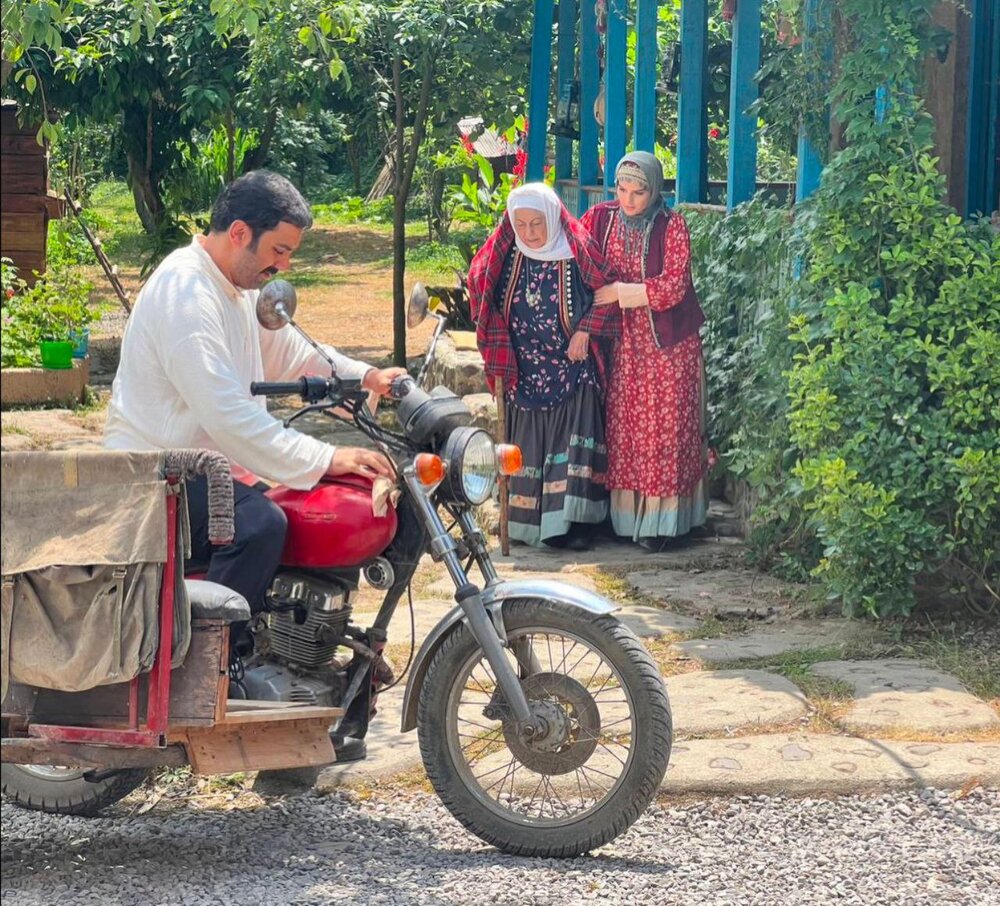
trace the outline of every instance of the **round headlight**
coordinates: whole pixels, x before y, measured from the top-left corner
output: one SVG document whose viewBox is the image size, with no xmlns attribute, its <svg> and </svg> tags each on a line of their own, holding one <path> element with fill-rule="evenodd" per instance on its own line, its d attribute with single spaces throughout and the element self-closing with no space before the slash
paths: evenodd
<svg viewBox="0 0 1000 906">
<path fill-rule="evenodd" d="M 477 428 L 461 428 L 452 432 L 444 446 L 441 456 L 449 462 L 445 483 L 448 496 L 455 500 L 479 506 L 492 496 L 497 476 L 496 454 L 493 440 L 487 432 Z"/>
</svg>

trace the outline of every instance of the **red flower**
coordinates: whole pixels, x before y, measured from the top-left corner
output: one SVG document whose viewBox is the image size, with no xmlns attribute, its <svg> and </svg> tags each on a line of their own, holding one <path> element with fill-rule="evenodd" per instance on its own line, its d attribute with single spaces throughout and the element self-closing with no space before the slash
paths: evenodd
<svg viewBox="0 0 1000 906">
<path fill-rule="evenodd" d="M 721 137 L 721 132 L 718 128 L 714 127 L 709 130 L 709 138 L 713 140 L 717 140 Z"/>
<path fill-rule="evenodd" d="M 719 457 L 717 452 L 715 448 L 709 448 L 708 453 L 708 465 L 710 469 L 715 467 L 719 461 Z"/>
<path fill-rule="evenodd" d="M 527 154 L 523 149 L 518 148 L 515 153 L 515 163 L 512 169 L 512 174 L 517 182 L 524 178 L 526 170 L 527 160 Z"/>
<path fill-rule="evenodd" d="M 6 291 L 6 298 L 9 299 L 13 298 L 15 294 L 15 290 L 12 288 L 8 288 Z"/>
<path fill-rule="evenodd" d="M 474 155 L 476 152 L 473 144 L 470 138 L 465 135 L 461 135 L 460 141 L 463 147 L 470 155 Z"/>
</svg>

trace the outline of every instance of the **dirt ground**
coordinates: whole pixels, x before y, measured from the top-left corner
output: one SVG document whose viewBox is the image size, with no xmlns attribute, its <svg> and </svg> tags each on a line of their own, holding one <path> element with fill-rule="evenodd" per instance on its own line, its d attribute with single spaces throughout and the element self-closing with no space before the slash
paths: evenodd
<svg viewBox="0 0 1000 906">
<path fill-rule="evenodd" d="M 375 363 L 383 363 L 390 357 L 392 348 L 392 240 L 386 229 L 362 225 L 341 225 L 319 224 L 307 233 L 286 277 L 297 287 L 299 306 L 297 321 L 318 340 L 333 344 L 346 354 Z M 108 282 L 98 267 L 88 268 L 88 276 L 97 286 L 97 296 L 111 307 L 101 324 L 98 334 L 120 335 L 124 325 L 124 312 L 118 305 Z M 433 322 L 429 321 L 407 333 L 407 355 L 411 358 L 424 354 L 433 329 Z M 416 268 L 407 272 L 405 284 L 408 292 L 416 280 L 452 283 L 451 277 L 432 270 Z M 133 301 L 140 290 L 139 266 L 119 265 L 120 277 Z"/>
</svg>

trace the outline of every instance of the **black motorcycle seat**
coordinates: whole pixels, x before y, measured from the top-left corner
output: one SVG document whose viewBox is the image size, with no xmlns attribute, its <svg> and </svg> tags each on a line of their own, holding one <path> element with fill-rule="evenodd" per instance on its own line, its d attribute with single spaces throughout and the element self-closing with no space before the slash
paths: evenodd
<svg viewBox="0 0 1000 906">
<path fill-rule="evenodd" d="M 191 615 L 193 619 L 215 620 L 227 622 L 248 621 L 251 617 L 251 611 L 248 602 L 241 594 L 217 583 L 204 580 L 186 579 L 185 583 L 191 606 Z"/>
</svg>

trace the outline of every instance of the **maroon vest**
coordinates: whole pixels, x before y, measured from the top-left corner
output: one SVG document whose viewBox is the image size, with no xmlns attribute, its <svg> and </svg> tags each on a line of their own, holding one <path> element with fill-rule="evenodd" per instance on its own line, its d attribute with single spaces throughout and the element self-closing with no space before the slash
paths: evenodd
<svg viewBox="0 0 1000 906">
<path fill-rule="evenodd" d="M 697 333 L 705 320 L 690 274 L 690 263 L 688 286 L 681 303 L 661 311 L 649 309 L 655 342 L 660 349 L 668 349 Z M 644 270 L 646 279 L 662 275 L 664 264 L 664 239 L 670 218 L 677 215 L 665 207 L 663 212 L 656 216 L 651 233 Z M 620 206 L 616 201 L 601 203 L 593 209 L 593 234 L 606 253 L 608 238 L 615 214 Z"/>
</svg>

